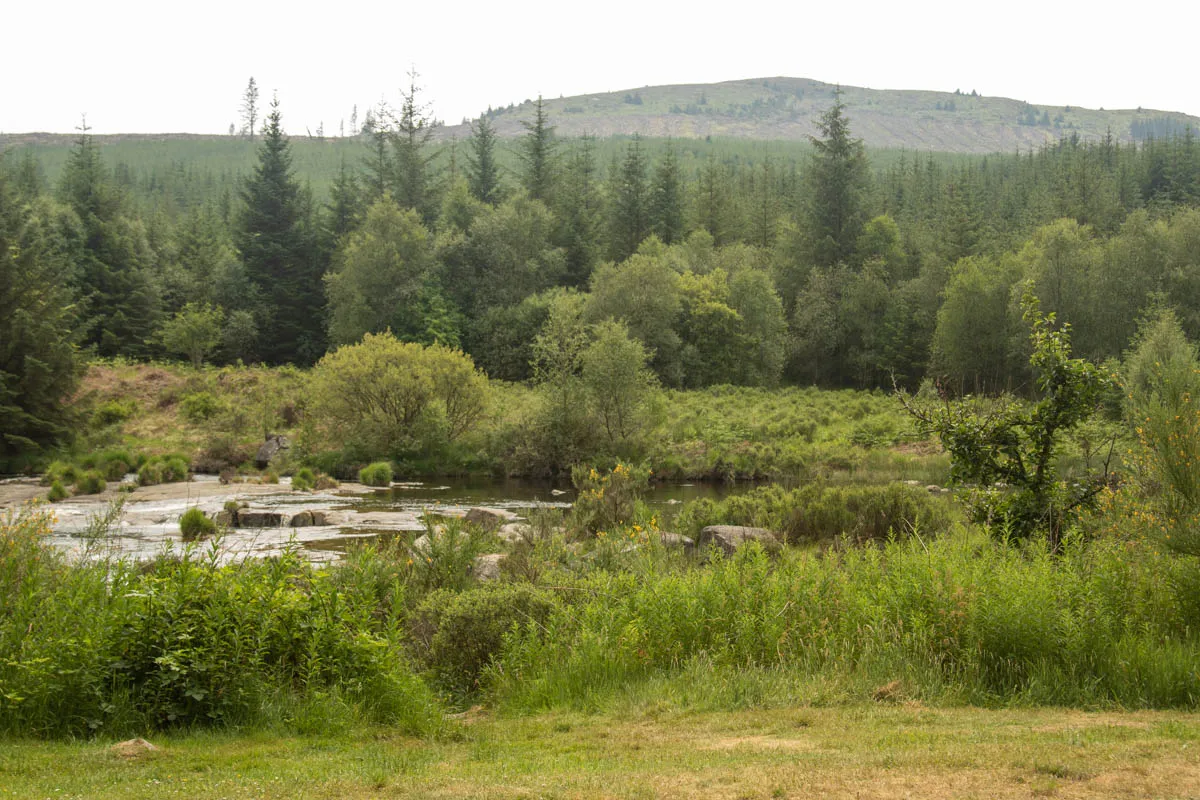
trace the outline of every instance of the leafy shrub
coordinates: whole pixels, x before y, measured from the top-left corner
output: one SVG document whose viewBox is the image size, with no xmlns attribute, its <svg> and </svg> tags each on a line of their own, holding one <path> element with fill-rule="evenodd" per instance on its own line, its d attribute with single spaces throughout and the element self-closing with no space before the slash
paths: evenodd
<svg viewBox="0 0 1200 800">
<path fill-rule="evenodd" d="M 206 391 L 185 394 L 181 399 L 179 409 L 184 418 L 193 423 L 200 423 L 213 417 L 225 408 L 225 404 L 222 399 Z"/>
<path fill-rule="evenodd" d="M 41 481 L 43 485 L 49 485 L 57 481 L 66 484 L 73 484 L 78 478 L 81 471 L 72 463 L 61 461 L 54 461 L 49 466 L 43 476 Z"/>
<path fill-rule="evenodd" d="M 602 473 L 591 467 L 577 466 L 572 469 L 572 481 L 578 493 L 574 508 L 574 519 L 580 528 L 594 534 L 600 531 L 611 530 L 632 522 L 640 496 L 648 484 L 650 472 L 647 468 L 618 463 L 610 472 Z"/>
<path fill-rule="evenodd" d="M 137 403 L 133 400 L 119 400 L 113 399 L 100 404 L 93 413 L 92 420 L 95 427 L 102 428 L 121 423 L 134 415 L 137 411 Z"/>
<path fill-rule="evenodd" d="M 486 584 L 462 594 L 442 589 L 429 595 L 413 615 L 412 631 L 419 654 L 419 663 L 428 669 L 441 687 L 461 697 L 469 697 L 479 692 L 483 671 L 501 651 L 506 635 L 517 630 L 536 631 L 549 617 L 558 604 L 554 596 L 547 591 L 525 584 L 500 584 Z"/>
<path fill-rule="evenodd" d="M 363 468 L 359 472 L 359 482 L 367 486 L 382 487 L 390 486 L 393 479 L 393 472 L 390 462 L 375 462 Z"/>
<path fill-rule="evenodd" d="M 98 494 L 104 491 L 106 487 L 106 482 L 99 472 L 92 470 L 80 474 L 75 483 L 74 490 L 77 495 L 81 495 Z"/>
<path fill-rule="evenodd" d="M 140 565 L 112 562 L 71 564 L 56 550 L 41 543 L 50 527 L 48 513 L 0 514 L 0 734 L 77 736 L 99 731 L 114 737 L 174 726 L 238 725 L 302 725 L 303 710 L 318 704 L 329 713 L 317 717 L 315 730 L 327 730 L 330 718 L 389 724 L 408 734 L 434 733 L 442 724 L 438 700 L 413 672 L 394 625 L 373 616 L 381 606 L 378 586 L 358 573 L 314 568 L 295 553 L 223 567 L 188 552 Z"/>
<path fill-rule="evenodd" d="M 46 498 L 51 502 L 57 502 L 67 498 L 68 493 L 61 481 L 55 480 L 51 484 Z"/>
<path fill-rule="evenodd" d="M 305 467 L 298 470 L 293 476 L 291 482 L 292 489 L 298 491 L 309 491 L 314 488 L 316 481 L 316 477 L 313 471 L 309 468 Z"/>
<path fill-rule="evenodd" d="M 186 481 L 188 479 L 189 467 L 187 460 L 181 456 L 172 456 L 166 458 L 163 463 L 162 482 L 169 483 Z"/>
<path fill-rule="evenodd" d="M 486 404 L 487 380 L 464 353 L 439 345 L 426 346 L 401 342 L 389 333 L 365 335 L 359 344 L 344 346 L 324 356 L 313 369 L 310 387 L 311 403 L 308 416 L 317 440 L 355 446 L 370 457 L 391 456 L 412 452 L 429 453 L 446 442 L 454 441 L 480 421 Z"/>
<path fill-rule="evenodd" d="M 97 460 L 97 465 L 107 480 L 114 481 L 122 480 L 125 475 L 137 468 L 138 459 L 126 450 L 109 450 L 100 454 Z"/>
<path fill-rule="evenodd" d="M 142 465 L 137 474 L 137 481 L 139 485 L 144 486 L 156 485 L 163 482 L 163 465 L 160 461 L 152 460 Z"/>
<path fill-rule="evenodd" d="M 184 512 L 180 519 L 180 531 L 184 541 L 192 541 L 207 536 L 213 535 L 216 531 L 216 523 L 197 507 L 191 507 Z"/>
</svg>

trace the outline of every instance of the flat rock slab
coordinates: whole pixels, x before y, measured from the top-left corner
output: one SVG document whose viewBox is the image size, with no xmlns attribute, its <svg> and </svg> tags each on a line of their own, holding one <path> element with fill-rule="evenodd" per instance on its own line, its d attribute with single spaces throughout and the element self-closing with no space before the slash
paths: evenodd
<svg viewBox="0 0 1200 800">
<path fill-rule="evenodd" d="M 765 529 L 741 526 L 717 525 L 705 527 L 701 532 L 696 544 L 702 551 L 714 544 L 727 555 L 731 555 L 750 542 L 758 542 L 768 554 L 778 554 L 783 547 L 774 533 Z"/>
<path fill-rule="evenodd" d="M 464 516 L 464 520 L 468 523 L 489 529 L 495 529 L 517 518 L 515 513 L 502 509 L 479 507 L 475 507 L 468 510 Z"/>
</svg>

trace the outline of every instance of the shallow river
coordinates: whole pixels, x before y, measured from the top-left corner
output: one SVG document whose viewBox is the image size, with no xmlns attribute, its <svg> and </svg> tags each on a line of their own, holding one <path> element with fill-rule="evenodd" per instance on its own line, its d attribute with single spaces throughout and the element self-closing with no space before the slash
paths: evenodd
<svg viewBox="0 0 1200 800">
<path fill-rule="evenodd" d="M 518 520 L 537 507 L 570 508 L 575 492 L 549 484 L 524 481 L 455 480 L 400 483 L 385 491 L 349 483 L 329 492 L 293 492 L 285 481 L 278 485 L 240 484 L 221 485 L 213 476 L 200 476 L 187 483 L 141 488 L 129 493 L 119 519 L 101 537 L 88 533 L 116 493 L 111 490 L 103 497 L 75 498 L 53 505 L 56 519 L 50 541 L 78 558 L 112 557 L 146 559 L 187 546 L 198 548 L 223 562 L 278 554 L 288 547 L 298 546 L 314 561 L 334 561 L 355 542 L 381 537 L 414 537 L 426 529 L 421 515 L 462 516 L 472 507 L 498 509 Z M 267 527 L 234 527 L 215 540 L 185 546 L 179 531 L 179 519 L 185 510 L 196 505 L 213 517 L 231 500 L 246 504 L 245 512 L 280 521 Z M 645 495 L 646 503 L 661 509 L 662 519 L 670 519 L 684 502 L 702 497 L 718 498 L 753 488 L 749 485 L 656 485 Z M 316 524 L 292 525 L 298 517 L 306 523 L 311 522 L 302 512 L 315 512 Z"/>
</svg>

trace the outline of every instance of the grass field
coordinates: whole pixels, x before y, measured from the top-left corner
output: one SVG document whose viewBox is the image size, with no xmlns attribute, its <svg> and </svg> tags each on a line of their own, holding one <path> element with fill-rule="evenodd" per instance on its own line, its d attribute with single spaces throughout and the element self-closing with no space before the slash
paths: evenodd
<svg viewBox="0 0 1200 800">
<path fill-rule="evenodd" d="M 306 738 L 214 733 L 153 738 L 160 750 L 127 759 L 110 751 L 108 742 L 48 743 L 19 740 L 0 741 L 0 797 L 111 798 L 659 798 L 953 797 L 1192 798 L 1200 796 L 1200 717 L 1183 712 L 1091 713 L 1054 709 L 1023 710 L 933 709 L 911 704 L 874 704 L 835 708 L 802 708 L 701 714 L 645 708 L 604 716 L 554 714 L 504 719 L 483 714 L 460 721 L 442 741 L 426 741 L 398 736 L 386 729 L 358 729 L 338 735 Z"/>
</svg>

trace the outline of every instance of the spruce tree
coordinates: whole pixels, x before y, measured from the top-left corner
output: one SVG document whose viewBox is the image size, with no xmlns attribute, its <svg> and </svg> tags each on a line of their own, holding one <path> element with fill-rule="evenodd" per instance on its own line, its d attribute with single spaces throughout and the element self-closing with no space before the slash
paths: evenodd
<svg viewBox="0 0 1200 800">
<path fill-rule="evenodd" d="M 436 123 L 430 116 L 428 107 L 418 101 L 420 89 L 416 84 L 417 72 L 409 72 L 410 83 L 407 90 L 402 91 L 403 102 L 397 119 L 393 140 L 395 175 L 394 198 L 402 208 L 411 208 L 419 213 L 426 225 L 433 226 L 439 205 L 434 188 L 434 177 L 431 163 L 434 156 L 431 145 L 431 141 Z"/>
<path fill-rule="evenodd" d="M 663 157 L 657 165 L 651 190 L 650 211 L 653 231 L 663 243 L 670 245 L 680 241 L 684 234 L 683 182 L 674 144 L 668 140 Z"/>
<path fill-rule="evenodd" d="M 598 241 L 600 237 L 602 203 L 598 183 L 594 149 L 594 137 L 584 135 L 570 153 L 556 210 L 559 225 L 555 238 L 556 244 L 564 249 L 566 261 L 565 281 L 569 286 L 580 287 L 586 286 L 598 257 Z"/>
<path fill-rule="evenodd" d="M 534 117 L 532 121 L 521 121 L 526 131 L 520 142 L 518 154 L 524 165 L 522 184 L 531 198 L 547 203 L 551 203 L 557 171 L 557 149 L 558 143 L 554 136 L 555 127 L 549 124 L 549 116 L 545 109 L 542 98 L 540 94 L 534 106 Z"/>
<path fill-rule="evenodd" d="M 809 174 L 810 191 L 804 211 L 804 226 L 809 239 L 812 259 L 817 266 L 831 266 L 837 263 L 849 263 L 866 218 L 865 197 L 869 179 L 867 159 L 862 141 L 851 137 L 848 119 L 844 115 L 845 107 L 838 89 L 833 107 L 822 115 L 817 124 L 822 138 L 809 137 L 815 150 Z"/>
<path fill-rule="evenodd" d="M 621 261 L 633 254 L 646 236 L 650 234 L 649 193 L 647 182 L 647 166 L 644 152 L 641 147 L 640 137 L 635 134 L 619 167 L 613 173 L 610 179 L 611 214 L 610 219 L 610 254 L 614 260 Z"/>
<path fill-rule="evenodd" d="M 468 185 L 473 196 L 481 202 L 496 206 L 502 198 L 499 168 L 495 155 L 496 133 L 486 115 L 481 115 L 478 120 L 471 124 L 471 136 L 468 141 L 467 172 Z"/>
<path fill-rule="evenodd" d="M 249 281 L 258 291 L 264 304 L 260 312 L 260 354 L 269 363 L 313 363 L 324 350 L 322 265 L 313 231 L 310 202 L 292 174 L 290 143 L 282 129 L 279 103 L 274 100 L 263 130 L 258 162 L 242 193 L 243 204 L 237 226 L 235 242 L 242 256 Z"/>
</svg>

